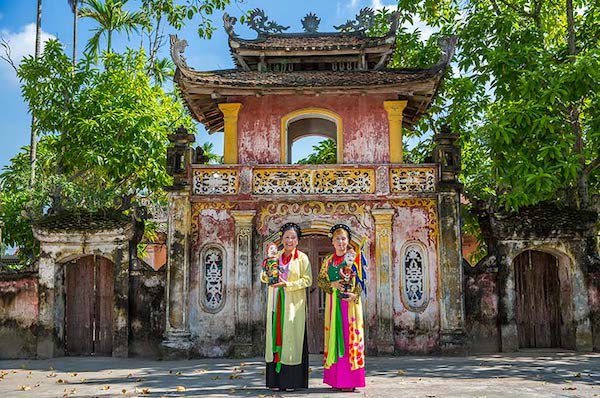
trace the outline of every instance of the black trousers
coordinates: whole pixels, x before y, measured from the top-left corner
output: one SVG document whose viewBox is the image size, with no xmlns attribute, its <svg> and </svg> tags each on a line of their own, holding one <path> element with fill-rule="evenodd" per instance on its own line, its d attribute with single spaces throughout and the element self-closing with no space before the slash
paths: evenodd
<svg viewBox="0 0 600 398">
<path fill-rule="evenodd" d="M 307 389 L 309 376 L 308 373 L 309 365 L 309 361 L 306 330 L 306 324 L 305 329 L 302 353 L 302 362 L 298 365 L 282 365 L 279 373 L 276 372 L 276 364 L 273 362 L 266 363 L 266 386 L 269 388 L 275 388 L 284 389 L 289 388 L 298 389 L 303 388 Z"/>
</svg>

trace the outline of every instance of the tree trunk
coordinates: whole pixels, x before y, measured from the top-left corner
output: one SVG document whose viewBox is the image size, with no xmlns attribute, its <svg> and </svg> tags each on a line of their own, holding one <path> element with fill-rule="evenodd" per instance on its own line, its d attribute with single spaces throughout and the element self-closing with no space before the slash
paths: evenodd
<svg viewBox="0 0 600 398">
<path fill-rule="evenodd" d="M 580 123 L 580 112 L 578 103 L 573 103 L 568 107 L 570 127 L 575 138 L 574 150 L 579 159 L 581 170 L 577 178 L 577 190 L 580 208 L 587 208 L 589 205 L 588 182 L 588 175 L 585 170 L 584 140 Z M 575 63 L 575 57 L 577 52 L 576 48 L 575 39 L 573 4 L 572 0 L 566 0 L 567 32 L 568 36 L 567 39 L 569 51 L 569 59 L 571 63 Z"/>
<path fill-rule="evenodd" d="M 77 46 L 77 36 L 78 10 L 78 6 L 79 0 L 75 0 L 73 4 L 73 49 L 72 56 L 73 68 L 75 69 L 76 64 Z"/>
<path fill-rule="evenodd" d="M 30 142 L 30 163 L 31 167 L 30 186 L 33 187 L 35 180 L 36 165 L 37 151 L 37 122 L 35 117 L 32 113 L 31 127 Z M 41 26 L 42 4 L 42 0 L 37 0 L 37 17 L 36 28 L 35 51 L 35 59 L 39 58 L 41 51 Z"/>
</svg>

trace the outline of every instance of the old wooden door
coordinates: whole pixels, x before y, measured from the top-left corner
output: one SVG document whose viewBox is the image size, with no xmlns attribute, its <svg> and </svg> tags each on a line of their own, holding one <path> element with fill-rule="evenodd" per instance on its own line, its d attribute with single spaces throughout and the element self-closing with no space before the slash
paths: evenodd
<svg viewBox="0 0 600 398">
<path fill-rule="evenodd" d="M 67 355 L 112 355 L 112 328 L 114 299 L 114 267 L 112 262 L 104 257 L 96 256 L 85 256 L 66 266 L 65 338 Z"/>
<path fill-rule="evenodd" d="M 330 239 L 324 236 L 314 235 L 310 236 L 302 237 L 299 246 L 299 250 L 307 254 L 311 263 L 313 279 L 313 284 L 307 291 L 308 304 L 307 333 L 309 353 L 322 353 L 324 342 L 324 319 L 325 295 L 322 290 L 318 288 L 317 281 L 319 271 L 323 260 L 333 249 Z"/>
<path fill-rule="evenodd" d="M 520 348 L 539 348 L 560 347 L 560 316 L 559 297 L 560 289 L 557 258 L 548 253 L 537 251 L 525 251 L 514 259 L 516 299 L 516 318 Z"/>
</svg>

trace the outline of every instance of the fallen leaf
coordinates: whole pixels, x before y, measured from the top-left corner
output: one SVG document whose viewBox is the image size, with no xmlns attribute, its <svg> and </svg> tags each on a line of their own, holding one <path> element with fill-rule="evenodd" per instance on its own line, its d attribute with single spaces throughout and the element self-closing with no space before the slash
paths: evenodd
<svg viewBox="0 0 600 398">
<path fill-rule="evenodd" d="M 173 374 L 173 370 L 171 369 L 169 369 L 168 372 L 169 374 Z"/>
<path fill-rule="evenodd" d="M 148 388 L 142 388 L 140 391 L 140 393 L 145 395 L 150 394 L 150 389 Z"/>
<path fill-rule="evenodd" d="M 129 373 L 127 376 L 127 378 L 131 378 L 132 377 L 132 373 Z"/>
<path fill-rule="evenodd" d="M 236 390 L 232 388 L 229 390 L 230 395 L 231 394 L 235 394 Z"/>
<path fill-rule="evenodd" d="M 213 380 L 217 380 L 221 378 L 217 375 L 218 376 L 215 376 L 211 378 Z"/>
<path fill-rule="evenodd" d="M 206 371 L 206 369 L 203 368 L 195 370 L 196 373 L 205 373 Z"/>
<path fill-rule="evenodd" d="M 54 367 L 51 366 L 47 369 L 50 371 L 56 370 L 54 368 Z"/>
<path fill-rule="evenodd" d="M 183 372 L 180 371 L 176 372 L 177 377 L 178 376 L 181 376 L 183 374 L 181 373 Z"/>
<path fill-rule="evenodd" d="M 241 375 L 237 374 L 232 374 L 234 375 L 230 375 L 229 378 L 230 379 L 241 379 L 242 377 Z"/>
<path fill-rule="evenodd" d="M 124 395 L 125 393 L 126 395 L 127 391 L 126 389 L 122 389 L 121 391 Z"/>
<path fill-rule="evenodd" d="M 405 375 L 406 372 L 405 371 L 400 369 L 400 370 L 397 371 L 397 374 L 400 375 Z"/>
<path fill-rule="evenodd" d="M 308 372 L 311 373 L 313 371 L 311 367 L 309 367 Z"/>
<path fill-rule="evenodd" d="M 79 374 L 77 373 L 72 373 L 71 375 L 74 377 L 75 377 Z"/>
<path fill-rule="evenodd" d="M 65 383 L 66 382 L 62 379 L 58 379 L 56 382 L 56 383 L 61 384 L 61 383 Z"/>
<path fill-rule="evenodd" d="M 577 378 L 581 378 L 581 373 L 577 373 L 574 377 Z"/>
<path fill-rule="evenodd" d="M 49 374 L 45 377 L 47 377 L 50 378 L 58 376 L 57 375 L 57 374 L 53 372 Z"/>
<path fill-rule="evenodd" d="M 105 391 L 110 389 L 110 386 L 108 385 L 106 385 L 101 388 L 101 389 Z"/>
<path fill-rule="evenodd" d="M 31 390 L 31 387 L 27 386 L 21 386 L 20 385 L 19 390 L 23 391 L 27 391 Z"/>
<path fill-rule="evenodd" d="M 562 390 L 576 390 L 577 388 L 578 387 L 569 386 L 567 387 L 563 387 Z"/>
<path fill-rule="evenodd" d="M 142 382 L 143 380 L 143 378 L 140 378 L 136 379 L 136 382 Z"/>
<path fill-rule="evenodd" d="M 186 390 L 187 389 L 183 386 L 177 386 L 176 389 L 176 391 L 181 392 L 185 392 Z"/>
</svg>

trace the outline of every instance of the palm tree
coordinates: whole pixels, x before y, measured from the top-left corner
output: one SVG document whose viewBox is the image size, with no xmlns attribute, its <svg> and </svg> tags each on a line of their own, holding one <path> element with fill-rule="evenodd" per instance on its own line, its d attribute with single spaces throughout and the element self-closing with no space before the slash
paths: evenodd
<svg viewBox="0 0 600 398">
<path fill-rule="evenodd" d="M 87 44 L 86 49 L 92 56 L 97 57 L 100 47 L 100 40 L 103 35 L 106 35 L 107 47 L 107 52 L 111 53 L 112 45 L 112 35 L 114 31 L 120 32 L 125 31 L 128 35 L 133 31 L 137 32 L 140 27 L 144 28 L 149 25 L 146 14 L 142 11 L 130 12 L 123 9 L 123 7 L 128 0 L 107 0 L 103 2 L 99 0 L 83 0 L 82 3 L 86 7 L 79 9 L 79 16 L 93 19 L 100 25 L 93 30 L 94 34 Z"/>
<path fill-rule="evenodd" d="M 203 152 L 204 156 L 207 157 L 208 162 L 206 163 L 211 164 L 218 164 L 222 163 L 222 156 L 217 155 L 214 151 L 214 146 L 212 142 L 204 142 L 201 147 Z"/>
<path fill-rule="evenodd" d="M 80 0 L 68 0 L 68 2 L 70 6 L 73 13 L 73 47 L 72 58 L 73 66 L 75 69 L 76 61 L 77 39 L 77 33 L 78 11 L 78 7 Z"/>
<path fill-rule="evenodd" d="M 30 186 L 33 187 L 35 180 L 35 174 L 37 154 L 37 122 L 35 117 L 32 113 L 31 125 L 30 142 L 30 157 L 31 171 Z M 37 3 L 36 34 L 35 43 L 35 59 L 39 58 L 41 51 L 41 36 L 42 30 L 41 26 L 42 6 L 42 0 L 38 0 Z"/>
</svg>

